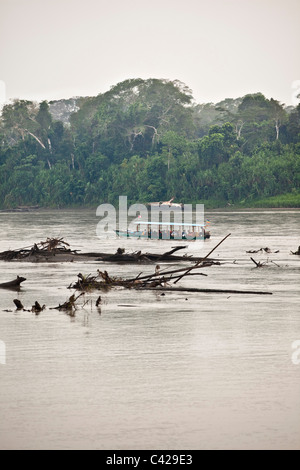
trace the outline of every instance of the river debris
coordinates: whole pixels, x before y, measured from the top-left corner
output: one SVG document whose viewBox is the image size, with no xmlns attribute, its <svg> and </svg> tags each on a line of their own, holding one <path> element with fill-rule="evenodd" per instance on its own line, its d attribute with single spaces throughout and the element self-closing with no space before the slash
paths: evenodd
<svg viewBox="0 0 300 470">
<path fill-rule="evenodd" d="M 210 251 L 208 255 L 203 258 L 191 267 L 162 272 L 159 265 L 157 265 L 153 274 L 144 276 L 143 277 L 141 272 L 137 277 L 129 279 L 118 278 L 110 276 L 107 271 L 102 272 L 99 269 L 96 276 L 89 275 L 85 276 L 79 273 L 77 282 L 69 286 L 70 289 L 74 289 L 85 292 L 93 290 L 107 290 L 113 287 L 123 287 L 129 289 L 140 289 L 162 287 L 166 287 L 170 282 L 174 282 L 175 284 L 184 277 L 189 276 L 207 276 L 203 273 L 192 273 L 190 272 L 196 269 L 203 268 L 214 265 L 216 263 L 212 261 L 208 261 L 209 256 L 232 234 L 229 234 Z"/>
<path fill-rule="evenodd" d="M 17 299 L 16 299 L 13 301 L 18 311 L 19 310 L 24 310 L 24 307 L 22 303 Z"/>
<path fill-rule="evenodd" d="M 254 295 L 272 295 L 272 292 L 229 289 L 178 287 L 175 285 L 183 279 L 193 276 L 208 276 L 204 273 L 194 271 L 216 265 L 221 265 L 221 262 L 216 262 L 210 258 L 211 254 L 232 234 L 228 234 L 204 257 L 198 259 L 192 258 L 187 258 L 194 263 L 191 266 L 178 269 L 162 268 L 160 264 L 156 264 L 153 274 L 144 275 L 141 271 L 136 277 L 130 278 L 124 278 L 111 276 L 106 270 L 102 271 L 98 269 L 96 275 L 79 273 L 77 277 L 77 281 L 69 286 L 69 289 L 73 289 L 80 292 L 79 295 L 74 294 L 70 296 L 68 300 L 62 304 L 49 309 L 63 311 L 73 317 L 78 309 L 76 302 L 88 292 L 97 291 L 108 291 L 114 288 L 119 288 L 136 290 L 153 291 L 164 297 L 166 292 L 199 293 L 243 294 Z M 62 239 L 51 239 L 47 238 L 46 242 L 42 242 L 38 245 L 34 245 L 34 250 L 40 252 L 56 253 L 58 251 L 66 251 L 70 252 L 69 245 Z M 17 309 L 34 313 L 38 315 L 47 307 L 36 301 L 31 310 L 25 310 L 23 304 L 15 298 L 14 302 Z M 178 247 L 162 255 L 155 255 L 155 260 L 160 261 L 165 257 L 172 256 L 177 251 L 186 247 Z M 17 280 L 0 285 L 0 287 L 11 285 L 19 285 L 27 279 L 18 276 Z M 99 296 L 96 302 L 96 306 L 101 314 L 102 297 Z M 262 267 L 270 261 L 263 263 L 257 262 L 251 258 L 256 267 Z M 119 249 L 115 255 L 123 257 L 125 254 L 125 250 Z M 91 301 L 87 300 L 83 305 L 82 308 Z M 24 253 L 24 248 L 17 253 Z"/>
<path fill-rule="evenodd" d="M 0 288 L 9 289 L 19 289 L 22 283 L 26 281 L 26 278 L 21 277 L 17 276 L 17 279 L 14 280 L 9 282 L 3 283 L 0 284 Z"/>
<path fill-rule="evenodd" d="M 21 311 L 26 312 L 31 312 L 37 314 L 35 315 L 39 315 L 42 311 L 46 309 L 46 307 L 45 305 L 41 306 L 37 300 L 33 306 L 32 306 L 31 310 L 25 309 L 25 308 L 20 300 L 16 299 L 13 301 L 16 307 L 17 311 L 23 310 Z M 6 311 L 8 311 L 7 309 Z"/>
<path fill-rule="evenodd" d="M 300 246 L 299 246 L 297 251 L 296 252 L 292 252 L 291 250 L 291 253 L 292 255 L 296 255 L 300 256 Z"/>
<path fill-rule="evenodd" d="M 124 249 L 119 248 L 115 254 L 103 254 L 95 261 L 100 261 L 120 263 L 135 263 L 150 262 L 173 261 L 188 261 L 192 260 L 199 261 L 201 258 L 195 259 L 191 256 L 186 255 L 180 256 L 173 255 L 178 251 L 189 248 L 186 246 L 177 246 L 179 247 L 172 248 L 172 250 L 162 254 L 148 253 L 142 253 L 141 251 L 137 251 L 132 253 L 126 253 Z"/>
<path fill-rule="evenodd" d="M 42 247 L 42 250 L 47 250 L 48 252 L 63 251 L 69 251 L 67 252 L 71 251 L 65 247 L 70 247 L 70 245 L 66 242 L 65 242 L 63 238 L 58 239 L 54 238 L 46 238 L 48 239 L 44 242 L 40 242 L 40 246 Z"/>
<path fill-rule="evenodd" d="M 250 250 L 245 252 L 248 254 L 252 254 L 265 253 L 269 254 L 273 253 L 277 254 L 280 253 L 280 250 L 277 250 L 273 252 L 270 248 L 266 247 L 267 248 L 261 248 L 257 250 Z"/>
<path fill-rule="evenodd" d="M 74 293 L 64 304 L 60 305 L 57 307 L 51 308 L 51 310 L 55 310 L 64 311 L 70 315 L 70 316 L 74 316 L 77 308 L 76 303 L 79 298 L 85 294 L 83 291 L 81 294 L 76 297 Z"/>
<path fill-rule="evenodd" d="M 50 256 L 55 256 L 58 254 L 67 254 L 76 255 L 78 250 L 71 250 L 69 247 L 71 246 L 62 238 L 47 238 L 46 241 L 43 241 L 37 244 L 36 243 L 31 247 L 27 247 L 15 250 L 10 250 L 0 253 L 0 260 L 6 261 L 21 260 L 26 260 L 26 259 L 34 261 L 38 257 L 43 259 L 47 261 Z"/>
<path fill-rule="evenodd" d="M 76 302 L 88 292 L 99 291 L 107 292 L 114 288 L 130 289 L 140 291 L 152 291 L 157 293 L 161 296 L 165 296 L 166 292 L 197 293 L 216 294 L 214 293 L 227 294 L 266 295 L 272 295 L 272 292 L 229 289 L 182 287 L 177 287 L 176 284 L 184 278 L 195 276 L 208 276 L 204 273 L 194 271 L 218 264 L 222 264 L 209 261 L 209 256 L 231 235 L 229 234 L 203 258 L 190 267 L 172 270 L 162 269 L 160 265 L 156 265 L 153 273 L 146 275 L 140 274 L 133 278 L 127 278 L 113 277 L 106 271 L 97 270 L 96 276 L 89 274 L 85 276 L 81 273 L 78 274 L 77 281 L 69 286 L 69 289 L 80 291 L 79 295 L 74 294 L 70 296 L 68 300 L 62 304 L 50 309 L 62 311 L 72 317 L 74 317 L 78 308 Z M 21 302 L 17 298 L 14 302 L 17 309 L 34 313 L 38 315 L 47 307 L 36 301 L 31 310 L 25 310 Z M 101 314 L 102 297 L 99 296 L 95 304 Z M 266 263 L 256 262 L 252 257 L 251 259 L 257 267 L 263 267 Z M 86 304 L 90 302 L 88 299 L 80 308 L 84 308 Z"/>
<path fill-rule="evenodd" d="M 80 272 L 77 282 L 69 286 L 69 289 L 73 289 L 86 292 L 97 290 L 102 290 L 106 291 L 114 287 L 123 287 L 129 289 L 135 288 L 136 289 L 141 289 L 147 287 L 147 286 L 154 287 L 167 285 L 169 282 L 177 280 L 181 275 L 174 276 L 176 274 L 181 273 L 187 269 L 180 269 L 178 270 L 169 271 L 159 274 L 154 273 L 146 276 L 141 276 L 141 274 L 135 278 L 130 279 L 126 279 L 110 276 L 107 271 L 103 272 L 99 270 L 97 271 L 97 275 L 93 276 L 90 274 L 84 277 Z M 208 276 L 203 273 L 192 273 L 188 276 Z M 197 268 L 195 267 L 191 269 Z"/>
<path fill-rule="evenodd" d="M 162 253 L 143 253 L 139 250 L 132 253 L 126 253 L 124 248 L 118 248 L 115 253 L 103 253 L 99 252 L 79 253 L 80 250 L 75 250 L 71 249 L 69 244 L 62 238 L 47 238 L 45 242 L 36 243 L 32 246 L 27 247 L 15 250 L 10 250 L 0 253 L 0 260 L 5 261 L 51 262 L 63 262 L 84 261 L 93 261 L 98 262 L 128 264 L 132 263 L 135 264 L 144 263 L 175 262 L 180 261 L 188 262 L 192 261 L 197 262 L 202 261 L 204 257 L 194 257 L 188 254 L 180 255 L 176 255 L 177 252 L 188 248 L 188 246 L 181 246 L 173 247 L 172 250 Z M 213 262 L 213 259 L 207 259 L 207 262 Z"/>
<path fill-rule="evenodd" d="M 36 301 L 34 305 L 33 304 L 32 309 L 31 311 L 37 315 L 39 315 L 44 309 L 45 311 L 46 306 L 45 305 L 41 306 L 39 303 L 39 302 Z"/>
<path fill-rule="evenodd" d="M 71 316 L 74 316 L 77 309 L 77 305 L 76 304 L 77 300 L 85 294 L 83 291 L 81 294 L 76 297 L 74 293 L 64 304 L 57 306 L 59 307 L 50 308 L 50 310 L 55 310 L 64 311 Z M 34 304 L 30 310 L 25 308 L 20 300 L 14 299 L 13 301 L 16 307 L 17 311 L 29 312 L 34 313 L 38 316 L 40 313 L 46 309 L 46 305 L 41 306 L 41 305 L 37 300 Z M 101 298 L 100 296 L 96 304 L 99 308 L 101 302 Z M 84 303 L 83 308 L 89 301 L 89 300 Z M 12 312 L 9 310 L 3 310 L 6 312 Z"/>
<path fill-rule="evenodd" d="M 26 309 L 20 301 L 16 299 L 15 301 L 14 299 L 15 306 L 17 307 L 17 311 L 23 310 L 21 311 L 26 312 L 34 313 L 37 315 L 39 315 L 42 311 L 46 309 L 46 307 L 45 305 L 41 306 L 36 300 L 35 304 L 34 304 L 31 309 Z"/>
<path fill-rule="evenodd" d="M 271 292 L 261 291 L 247 291 L 243 290 L 225 289 L 219 289 L 201 288 L 197 288 L 171 287 L 161 288 L 157 287 L 159 288 L 148 288 L 145 290 L 154 290 L 159 292 L 160 291 L 167 292 L 165 291 L 174 292 L 182 292 L 187 293 L 185 292 L 194 293 L 211 293 L 216 294 L 214 293 L 227 294 L 236 294 L 259 295 L 272 295 L 272 293 Z M 184 299 L 187 300 L 189 299 Z"/>
<path fill-rule="evenodd" d="M 79 273 L 77 281 L 69 286 L 69 289 L 74 289 L 83 293 L 89 292 L 95 290 L 102 290 L 107 291 L 113 288 L 120 288 L 140 290 L 149 290 L 158 291 L 163 293 L 167 291 L 178 292 L 193 292 L 218 293 L 261 294 L 259 295 L 271 294 L 267 292 L 247 291 L 215 289 L 201 289 L 185 287 L 176 287 L 175 285 L 181 280 L 186 277 L 193 276 L 207 276 L 206 274 L 193 272 L 192 271 L 205 268 L 214 264 L 207 261 L 209 257 L 230 235 L 229 233 L 205 258 L 203 258 L 194 265 L 187 268 L 183 268 L 169 271 L 162 271 L 159 265 L 156 266 L 154 273 L 147 275 L 140 274 L 133 278 L 120 278 L 109 275 L 107 271 L 103 271 L 98 270 L 95 276 L 90 274 L 85 276 Z"/>
<path fill-rule="evenodd" d="M 138 276 L 132 279 L 126 279 L 111 277 L 105 270 L 104 272 L 98 271 L 97 275 L 93 277 L 90 273 L 87 277 L 79 273 L 77 282 L 69 286 L 70 289 L 74 289 L 83 293 L 91 292 L 95 290 L 108 291 L 113 288 L 121 287 L 126 289 L 145 290 L 155 291 L 164 293 L 167 292 L 215 293 L 238 294 L 250 294 L 269 295 L 269 292 L 253 291 L 245 291 L 230 289 L 216 289 L 200 288 L 178 287 L 175 286 L 176 281 L 182 279 L 183 276 L 206 276 L 206 274 L 200 273 L 187 273 L 187 269 L 183 270 L 183 269 L 164 273 L 158 276 L 155 274 L 144 276 Z M 198 268 L 199 270 L 199 266 L 196 266 L 188 269 L 192 270 Z M 179 275 L 173 275 L 177 273 L 182 273 Z M 173 286 L 169 285 L 173 282 Z"/>
<path fill-rule="evenodd" d="M 269 263 L 271 263 L 276 266 L 279 267 L 281 267 L 278 264 L 273 261 L 269 261 L 269 259 L 264 262 L 259 262 L 255 261 L 252 257 L 250 258 L 252 262 L 256 265 L 256 268 L 260 268 L 265 267 L 269 265 Z"/>
</svg>

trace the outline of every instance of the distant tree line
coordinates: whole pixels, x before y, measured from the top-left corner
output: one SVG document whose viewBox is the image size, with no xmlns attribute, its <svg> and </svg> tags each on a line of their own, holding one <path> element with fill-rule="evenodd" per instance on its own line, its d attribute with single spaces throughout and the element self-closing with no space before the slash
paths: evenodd
<svg viewBox="0 0 300 470">
<path fill-rule="evenodd" d="M 107 92 L 96 97 L 80 99 L 79 110 L 71 115 L 69 125 L 54 120 L 47 102 L 37 103 L 17 99 L 4 107 L 0 120 L 0 208 L 11 208 L 24 205 L 38 205 L 46 207 L 67 207 L 99 204 L 105 202 L 115 203 L 120 195 L 127 195 L 131 202 L 146 202 L 166 200 L 174 196 L 180 202 L 206 202 L 210 207 L 230 204 L 251 205 L 267 204 L 300 206 L 300 106 L 287 108 L 274 99 L 268 99 L 258 92 L 236 100 L 227 99 L 216 105 L 210 104 L 198 105 L 194 103 L 191 90 L 179 81 L 134 79 L 120 83 Z"/>
</svg>

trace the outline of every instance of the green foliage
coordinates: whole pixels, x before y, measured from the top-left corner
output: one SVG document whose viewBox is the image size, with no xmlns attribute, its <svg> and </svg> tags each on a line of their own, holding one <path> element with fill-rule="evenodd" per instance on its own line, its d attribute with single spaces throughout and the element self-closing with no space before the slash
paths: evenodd
<svg viewBox="0 0 300 470">
<path fill-rule="evenodd" d="M 300 206 L 300 192 L 292 192 L 294 193 L 290 193 L 259 200 L 253 202 L 252 206 L 254 207 L 261 208 L 299 208 Z"/>
<path fill-rule="evenodd" d="M 173 196 L 180 202 L 205 202 L 208 207 L 234 205 L 243 207 L 254 205 L 300 207 L 300 106 L 288 111 L 275 99 L 268 100 L 260 93 L 233 100 L 227 99 L 216 105 L 194 105 L 190 89 L 179 81 L 133 79 L 120 83 L 107 92 L 96 97 L 79 100 L 80 110 L 71 116 L 71 127 L 53 120 L 48 103 L 43 101 L 40 105 L 26 101 L 16 101 L 4 107 L 0 122 L 0 208 L 7 208 L 37 204 L 50 207 L 97 205 L 103 202 L 117 203 L 119 195 L 127 195 L 131 203 L 166 200 Z"/>
</svg>

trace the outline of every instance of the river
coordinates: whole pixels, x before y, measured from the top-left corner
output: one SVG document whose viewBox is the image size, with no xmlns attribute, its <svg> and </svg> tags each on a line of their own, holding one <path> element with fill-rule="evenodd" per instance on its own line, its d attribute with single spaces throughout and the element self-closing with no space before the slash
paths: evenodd
<svg viewBox="0 0 300 470">
<path fill-rule="evenodd" d="M 88 274 L 103 269 L 116 276 L 129 276 L 153 272 L 154 266 L 102 265 L 96 262 L 59 264 L 39 263 L 0 263 L 0 282 L 10 281 L 18 275 L 28 278 L 20 293 L 0 290 L 0 345 L 6 347 L 6 364 L 0 363 L 0 449 L 163 449 L 167 450 L 212 449 L 300 449 L 300 366 L 292 362 L 293 343 L 300 338 L 300 257 L 291 255 L 299 246 L 300 211 L 275 211 L 213 212 L 206 214 L 211 223 L 212 238 L 203 244 L 190 243 L 189 253 L 206 254 L 228 233 L 232 234 L 214 255 L 224 263 L 204 270 L 208 277 L 194 277 L 180 282 L 182 286 L 264 291 L 273 292 L 270 296 L 232 294 L 168 293 L 164 296 L 151 292 L 132 292 L 119 289 L 102 294 L 101 311 L 93 305 L 99 293 L 87 295 L 89 302 L 72 317 L 51 308 L 65 301 L 71 294 L 67 288 L 76 278 L 78 273 Z M 99 240 L 96 236 L 97 219 L 94 211 L 71 211 L 0 214 L 0 251 L 28 246 L 52 236 L 63 236 L 75 250 L 114 252 L 118 247 L 163 253 L 173 244 L 166 241 Z M 28 312 L 15 312 L 13 298 L 18 298 L 29 309 L 36 300 L 48 307 L 38 316 Z M 279 253 L 251 255 L 258 261 L 270 261 L 264 268 L 256 269 L 246 251 L 266 247 Z"/>
</svg>

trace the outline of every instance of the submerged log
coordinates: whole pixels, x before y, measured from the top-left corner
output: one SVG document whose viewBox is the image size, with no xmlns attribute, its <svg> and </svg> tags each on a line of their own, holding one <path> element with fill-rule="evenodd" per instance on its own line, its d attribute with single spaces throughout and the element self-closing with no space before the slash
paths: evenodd
<svg viewBox="0 0 300 470">
<path fill-rule="evenodd" d="M 21 260 L 28 260 L 32 261 L 40 258 L 42 259 L 46 259 L 46 261 L 49 256 L 53 256 L 61 254 L 72 255 L 76 255 L 78 250 L 72 250 L 68 248 L 69 244 L 63 240 L 63 238 L 58 239 L 52 238 L 48 238 L 45 242 L 36 243 L 31 247 L 27 247 L 15 250 L 11 250 L 0 253 L 0 260 L 6 261 Z"/>
<path fill-rule="evenodd" d="M 32 312 L 36 314 L 37 315 L 39 315 L 46 307 L 45 305 L 41 306 L 39 303 L 39 302 L 36 301 L 34 305 L 32 307 Z"/>
<path fill-rule="evenodd" d="M 165 286 L 169 283 L 172 282 L 176 283 L 186 276 L 196 275 L 201 276 L 206 276 L 202 273 L 190 273 L 197 269 L 204 268 L 216 264 L 220 265 L 220 263 L 216 263 L 212 261 L 208 261 L 208 257 L 231 235 L 229 233 L 220 243 L 203 258 L 191 267 L 178 269 L 170 271 L 161 271 L 159 265 L 157 265 L 153 274 L 142 276 L 141 272 L 136 278 L 130 279 L 122 279 L 109 276 L 108 271 L 101 272 L 99 269 L 96 276 L 89 275 L 84 277 L 80 272 L 78 275 L 78 281 L 74 284 L 69 286 L 69 288 L 84 291 L 95 289 L 109 289 L 113 287 L 123 287 L 128 289 L 137 288 Z M 172 250 L 172 253 L 184 247 L 179 247 Z M 122 256 L 119 249 L 117 253 Z M 169 256 L 170 252 L 164 254 Z"/>
<path fill-rule="evenodd" d="M 19 310 L 23 310 L 24 308 L 23 304 L 17 299 L 16 299 L 13 301 L 18 311 Z"/>
<path fill-rule="evenodd" d="M 253 263 L 255 264 L 257 268 L 260 268 L 264 266 L 262 263 L 258 262 L 256 262 L 252 257 L 250 258 Z"/>
<path fill-rule="evenodd" d="M 264 253 L 271 254 L 272 252 L 273 251 L 269 248 L 267 247 L 265 248 L 261 248 L 257 250 L 250 250 L 245 252 L 248 254 L 256 254 L 266 252 Z M 278 254 L 281 251 L 277 250 L 272 253 Z"/>
<path fill-rule="evenodd" d="M 76 309 L 76 301 L 85 293 L 82 293 L 76 297 L 73 295 L 63 304 L 58 306 L 58 307 L 51 308 L 51 310 L 56 310 L 69 312 L 69 314 L 73 314 Z"/>
<path fill-rule="evenodd" d="M 11 250 L 0 253 L 0 260 L 9 262 L 20 260 L 30 262 L 69 262 L 87 260 L 112 263 L 122 263 L 126 264 L 133 263 L 137 264 L 140 263 L 176 262 L 189 261 L 199 262 L 203 261 L 203 257 L 194 257 L 187 254 L 180 256 L 175 253 L 186 248 L 186 246 L 179 246 L 165 253 L 143 253 L 139 251 L 132 253 L 126 253 L 124 249 L 119 248 L 115 254 L 98 252 L 78 253 L 79 250 L 74 250 L 70 249 L 68 244 L 61 239 L 47 239 L 46 242 L 42 242 L 35 244 L 31 247 L 27 247 L 15 250 Z M 206 261 L 215 261 L 211 259 Z"/>
<path fill-rule="evenodd" d="M 174 287 L 145 287 L 141 290 L 147 290 L 163 292 L 178 292 L 201 293 L 210 293 L 233 294 L 237 294 L 260 295 L 274 295 L 270 292 L 262 291 L 245 291 L 229 289 L 214 289 L 200 288 L 202 289 L 196 288 Z"/>
<path fill-rule="evenodd" d="M 3 283 L 0 284 L 0 288 L 19 288 L 21 284 L 22 283 L 26 281 L 26 278 L 20 277 L 18 275 L 17 279 L 9 282 Z"/>
<path fill-rule="evenodd" d="M 252 262 L 256 265 L 256 268 L 259 268 L 268 267 L 269 263 L 271 263 L 276 266 L 280 268 L 280 266 L 278 264 L 271 260 L 271 261 L 268 260 L 262 263 L 261 262 L 257 262 L 251 257 Z"/>
<path fill-rule="evenodd" d="M 165 262 L 183 261 L 188 262 L 192 261 L 200 263 L 205 259 L 209 262 L 213 263 L 215 261 L 212 259 L 201 257 L 193 257 L 191 254 L 190 256 L 186 254 L 182 256 L 175 255 L 173 254 L 179 251 L 188 248 L 187 246 L 179 246 L 167 252 L 162 254 L 152 253 L 148 253 L 148 252 L 144 254 L 140 251 L 132 253 L 127 253 L 119 248 L 115 254 L 102 254 L 90 253 L 79 255 L 80 256 L 93 257 L 97 256 L 96 261 L 100 262 L 131 263 L 155 262 L 155 263 L 164 261 Z"/>
<path fill-rule="evenodd" d="M 144 254 L 140 251 L 129 254 L 127 252 L 126 254 L 124 249 L 119 248 L 115 254 L 102 254 L 96 261 L 114 262 L 121 263 L 127 263 L 134 262 L 132 263 L 143 262 L 171 261 L 188 260 L 192 257 L 182 256 L 173 256 L 176 252 L 187 248 L 187 246 L 180 246 L 172 249 L 172 250 L 162 254 L 156 254 L 146 253 Z"/>
</svg>

